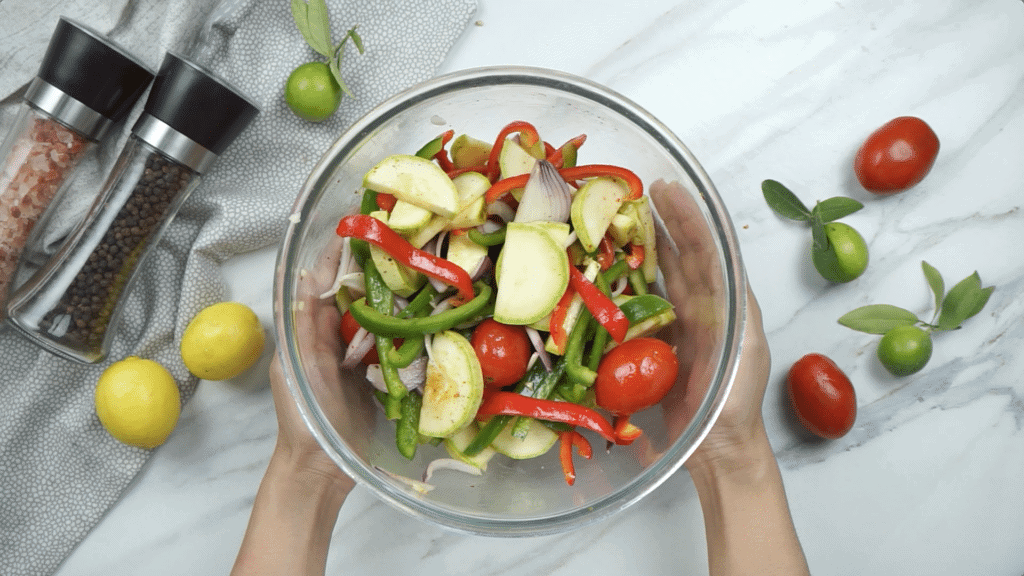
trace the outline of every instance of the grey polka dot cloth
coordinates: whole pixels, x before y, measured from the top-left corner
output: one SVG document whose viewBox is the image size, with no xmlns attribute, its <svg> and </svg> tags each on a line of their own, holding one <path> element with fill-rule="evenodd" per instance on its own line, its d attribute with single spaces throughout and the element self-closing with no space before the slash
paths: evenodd
<svg viewBox="0 0 1024 576">
<path fill-rule="evenodd" d="M 126 309 L 108 359 L 100 365 L 86 366 L 59 359 L 18 336 L 5 324 L 0 329 L 0 573 L 6 576 L 50 574 L 118 498 L 147 459 L 150 452 L 121 445 L 104 431 L 93 411 L 93 390 L 98 376 L 109 363 L 133 354 L 157 360 L 173 372 L 186 402 L 198 384 L 179 360 L 177 341 L 189 319 L 201 308 L 224 298 L 219 265 L 230 256 L 279 242 L 294 198 L 315 162 L 344 128 L 388 96 L 432 76 L 475 13 L 475 0 L 392 0 L 388 2 L 328 0 L 335 39 L 356 23 L 367 52 L 360 57 L 350 45 L 341 69 L 357 99 L 346 99 L 335 117 L 316 125 L 294 118 L 282 99 L 283 82 L 294 67 L 317 56 L 304 43 L 292 20 L 288 0 L 4 0 L 0 24 L 0 134 L 6 134 L 13 122 L 25 86 L 35 74 L 58 17 L 64 15 L 105 33 L 155 69 L 168 49 L 206 65 L 241 89 L 263 109 L 261 115 L 215 164 L 174 220 L 166 236 L 140 271 L 141 279 L 126 297 Z M 95 193 L 120 151 L 137 110 L 115 138 L 108 139 L 82 168 L 71 189 L 78 197 Z"/>
</svg>

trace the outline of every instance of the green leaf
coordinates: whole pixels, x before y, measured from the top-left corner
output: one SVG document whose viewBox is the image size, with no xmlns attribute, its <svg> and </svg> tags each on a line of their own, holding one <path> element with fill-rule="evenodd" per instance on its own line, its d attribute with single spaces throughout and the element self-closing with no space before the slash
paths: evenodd
<svg viewBox="0 0 1024 576">
<path fill-rule="evenodd" d="M 824 251 L 829 249 L 829 242 L 825 231 L 824 224 L 818 217 L 810 218 L 813 244 L 813 250 Z"/>
<path fill-rule="evenodd" d="M 311 0 L 307 2 L 303 0 L 291 0 L 292 15 L 296 25 L 308 45 L 316 52 L 326 57 L 330 58 L 332 54 L 332 44 L 329 18 L 325 0 Z"/>
<path fill-rule="evenodd" d="M 812 211 L 812 214 L 817 214 L 821 221 L 826 223 L 834 221 L 853 213 L 863 208 L 863 204 L 853 199 L 844 197 L 833 197 L 817 203 Z"/>
<path fill-rule="evenodd" d="M 770 208 L 783 217 L 798 221 L 809 221 L 811 214 L 809 210 L 788 188 L 776 181 L 768 179 L 762 182 L 762 191 L 765 199 Z"/>
<path fill-rule="evenodd" d="M 364 54 L 365 50 L 362 40 L 358 33 L 356 31 L 357 26 L 353 26 L 347 33 L 346 36 L 351 38 L 359 53 L 360 54 Z"/>
<path fill-rule="evenodd" d="M 933 293 L 935 302 L 935 307 L 936 315 L 941 310 L 942 302 L 945 294 L 944 281 L 939 271 L 925 261 L 922 261 L 922 269 L 928 283 Z"/>
<path fill-rule="evenodd" d="M 337 82 L 345 95 L 351 98 L 355 97 L 351 90 L 347 86 L 342 77 L 340 69 L 340 61 L 343 56 L 343 49 L 341 49 L 341 45 L 339 45 L 339 50 L 334 54 L 336 55 L 329 60 L 329 68 L 334 78 Z"/>
<path fill-rule="evenodd" d="M 882 304 L 862 306 L 850 312 L 837 319 L 840 324 L 852 329 L 872 334 L 884 334 L 895 327 L 913 325 L 921 322 L 915 314 L 907 310 L 892 305 Z"/>
<path fill-rule="evenodd" d="M 937 326 L 938 330 L 952 330 L 960 327 L 965 320 L 981 311 L 987 302 L 994 288 L 981 289 L 980 277 L 976 271 L 955 285 L 944 298 Z"/>
</svg>

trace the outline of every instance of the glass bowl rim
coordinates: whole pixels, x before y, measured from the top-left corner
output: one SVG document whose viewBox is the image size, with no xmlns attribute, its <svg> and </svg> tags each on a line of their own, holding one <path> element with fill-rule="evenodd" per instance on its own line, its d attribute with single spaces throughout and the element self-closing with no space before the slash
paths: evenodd
<svg viewBox="0 0 1024 576">
<path fill-rule="evenodd" d="M 678 470 L 706 436 L 722 410 L 735 379 L 745 325 L 746 281 L 736 233 L 722 199 L 698 160 L 670 129 L 633 101 L 603 85 L 563 71 L 529 66 L 490 66 L 456 71 L 416 84 L 378 104 L 340 134 L 320 158 L 298 193 L 278 252 L 275 270 L 273 309 L 278 358 L 286 384 L 308 429 L 330 458 L 346 474 L 367 486 L 388 504 L 412 516 L 461 533 L 486 536 L 529 537 L 564 532 L 605 519 L 641 500 Z M 311 196 L 327 182 L 339 162 L 386 121 L 421 102 L 449 92 L 484 86 L 521 84 L 566 92 L 592 101 L 620 115 L 655 139 L 676 161 L 698 187 L 698 195 L 706 202 L 718 241 L 725 251 L 723 268 L 728 306 L 723 352 L 715 368 L 715 376 L 690 425 L 659 459 L 629 482 L 587 506 L 558 514 L 525 519 L 492 519 L 454 513 L 428 505 L 426 501 L 382 481 L 373 471 L 352 456 L 307 387 L 300 386 L 301 373 L 290 305 L 294 290 L 287 271 L 294 266 L 296 240 L 302 232 Z"/>
</svg>

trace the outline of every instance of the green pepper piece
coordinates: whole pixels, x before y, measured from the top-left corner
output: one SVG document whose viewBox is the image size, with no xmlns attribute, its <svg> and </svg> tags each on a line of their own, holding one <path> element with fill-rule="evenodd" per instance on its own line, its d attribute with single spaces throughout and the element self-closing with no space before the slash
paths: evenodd
<svg viewBox="0 0 1024 576">
<path fill-rule="evenodd" d="M 464 455 L 471 457 L 480 453 L 484 448 L 488 447 L 514 416 L 508 415 L 498 415 L 492 417 L 488 422 L 481 426 L 476 435 L 463 452 Z"/>
<path fill-rule="evenodd" d="M 379 338 L 411 337 L 431 333 L 436 333 L 446 330 L 475 318 L 485 311 L 493 292 L 492 287 L 479 281 L 476 286 L 477 294 L 473 299 L 459 307 L 450 309 L 432 316 L 413 318 L 397 318 L 381 311 L 375 307 L 367 306 L 366 298 L 361 298 L 352 303 L 350 310 L 353 316 L 361 326 Z"/>
<path fill-rule="evenodd" d="M 372 309 L 364 303 L 368 300 L 373 310 L 377 313 L 390 318 L 389 314 L 393 308 L 394 295 L 387 287 L 375 266 L 372 259 L 367 259 L 364 270 L 364 279 L 366 290 L 366 297 L 359 299 L 367 309 Z M 399 400 L 408 393 L 398 374 L 397 367 L 388 360 L 388 353 L 395 347 L 391 338 L 374 332 L 375 341 L 383 377 L 390 397 L 394 400 Z M 364 324 L 356 317 L 357 321 L 369 331 L 373 333 L 368 326 Z"/>
<path fill-rule="evenodd" d="M 490 233 L 484 233 L 474 228 L 469 230 L 468 235 L 470 240 L 479 245 L 489 247 L 505 243 L 506 231 L 506 227 L 502 227 Z"/>
<path fill-rule="evenodd" d="M 596 379 L 596 373 L 588 367 L 582 364 L 584 346 L 587 340 L 586 336 L 590 332 L 589 328 L 593 319 L 592 315 L 584 307 L 581 311 L 578 319 L 571 332 L 566 346 L 566 373 L 570 382 L 579 384 L 585 387 L 591 386 Z"/>
<path fill-rule="evenodd" d="M 644 295 L 648 293 L 648 290 L 646 280 L 641 269 L 634 270 L 630 270 L 628 278 L 630 286 L 631 286 L 635 295 Z"/>
<path fill-rule="evenodd" d="M 606 270 L 600 273 L 608 284 L 617 280 L 621 277 L 627 274 L 630 270 L 627 262 L 623 259 L 619 259 Z"/>
<path fill-rule="evenodd" d="M 416 449 L 419 443 L 419 434 L 418 429 L 420 412 L 422 404 L 422 397 L 417 393 L 408 393 L 401 401 L 400 417 L 396 425 L 396 444 L 399 451 L 404 457 L 411 460 L 415 455 Z"/>
<path fill-rule="evenodd" d="M 607 330 L 598 323 L 595 329 L 595 334 L 593 338 L 588 358 L 587 367 L 596 374 L 596 373 L 604 354 L 604 349 L 610 336 Z M 595 284 L 606 296 L 610 296 L 610 286 L 608 281 L 603 274 L 598 274 L 595 279 Z"/>
<path fill-rule="evenodd" d="M 672 304 L 666 300 L 654 294 L 644 294 L 630 298 L 621 304 L 620 308 L 629 321 L 631 326 L 659 314 L 674 308 Z"/>
<path fill-rule="evenodd" d="M 443 149 L 444 143 L 444 135 L 441 135 L 427 143 L 418 150 L 415 155 L 421 158 L 428 159 L 433 159 L 435 155 Z"/>
<path fill-rule="evenodd" d="M 398 318 L 405 318 L 413 316 L 422 316 L 421 312 L 427 311 L 430 303 L 437 294 L 437 292 L 430 283 L 426 283 L 412 300 L 409 302 L 407 306 L 394 315 Z"/>
</svg>

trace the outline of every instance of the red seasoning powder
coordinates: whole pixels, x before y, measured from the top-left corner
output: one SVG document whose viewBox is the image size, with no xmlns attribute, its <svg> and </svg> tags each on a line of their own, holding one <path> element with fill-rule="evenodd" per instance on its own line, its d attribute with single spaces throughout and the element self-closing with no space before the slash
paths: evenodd
<svg viewBox="0 0 1024 576">
<path fill-rule="evenodd" d="M 12 134 L 11 148 L 0 176 L 0 301 L 6 302 L 10 280 L 15 272 L 19 256 L 34 225 L 61 188 L 72 170 L 82 158 L 90 142 L 82 136 L 59 123 L 44 116 L 30 113 L 25 119 L 21 135 Z M 0 309 L 0 318 L 5 315 Z"/>
</svg>

